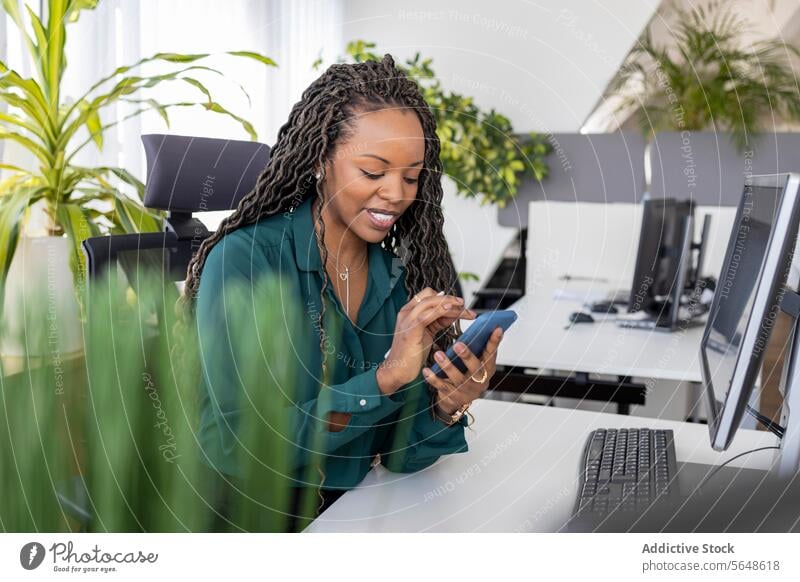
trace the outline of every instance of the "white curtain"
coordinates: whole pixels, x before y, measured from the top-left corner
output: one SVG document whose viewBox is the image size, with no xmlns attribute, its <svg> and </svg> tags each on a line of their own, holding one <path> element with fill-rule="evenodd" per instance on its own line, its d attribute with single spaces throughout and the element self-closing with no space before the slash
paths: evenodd
<svg viewBox="0 0 800 582">
<path fill-rule="evenodd" d="M 115 67 L 158 52 L 213 53 L 236 50 L 248 50 L 267 55 L 278 63 L 278 69 L 251 60 L 227 55 L 216 55 L 200 63 L 224 71 L 224 78 L 206 72 L 193 72 L 192 76 L 203 82 L 222 105 L 253 123 L 260 141 L 271 145 L 294 103 L 308 84 L 322 71 L 312 71 L 312 63 L 319 57 L 328 65 L 344 52 L 341 29 L 341 0 L 140 0 L 102 0 L 95 12 L 86 12 L 71 31 L 68 48 L 68 70 L 65 80 L 68 94 L 74 96 Z M 142 178 L 145 170 L 140 137 L 141 133 L 167 133 L 239 139 L 250 139 L 236 121 L 198 108 L 174 109 L 170 115 L 171 127 L 167 128 L 157 113 L 150 113 L 112 129 L 106 136 L 102 156 L 88 147 L 82 162 L 102 161 L 123 166 Z M 149 92 L 148 96 L 163 102 L 175 102 L 191 97 L 198 100 L 200 93 L 187 84 L 170 82 Z M 167 69 L 162 64 L 151 64 L 141 71 L 150 75 Z M 122 104 L 111 116 L 119 118 L 131 109 Z M 239 85 L 250 95 L 249 102 Z"/>
<path fill-rule="evenodd" d="M 22 76 L 26 78 L 31 76 L 32 63 L 27 59 L 23 59 L 24 47 L 22 37 L 17 31 L 16 25 L 4 11 L 0 8 L 0 59 L 10 68 L 15 70 Z M 33 167 L 35 158 L 20 146 L 6 140 L 0 140 L 0 161 L 22 167 Z M 25 3 L 38 12 L 38 0 L 29 0 Z M 0 112 L 6 111 L 6 106 L 0 103 Z M 0 170 L 0 177 L 4 172 Z"/>
<path fill-rule="evenodd" d="M 288 117 L 292 105 L 299 100 L 303 90 L 331 64 L 339 57 L 344 55 L 345 48 L 342 33 L 343 6 L 341 0 L 277 0 L 263 3 L 267 8 L 267 20 L 260 33 L 267 39 L 266 51 L 278 60 L 282 73 L 271 76 L 271 81 L 267 88 L 267 123 L 269 143 L 273 143 L 278 130 Z M 312 70 L 312 65 L 319 57 L 323 61 L 318 70 Z"/>
<path fill-rule="evenodd" d="M 6 30 L 7 26 L 6 24 L 7 16 L 0 10 L 0 61 L 6 64 L 7 52 L 7 34 Z M 0 140 L 0 160 L 3 160 L 4 146 L 4 140 Z M 0 113 L 4 113 L 7 109 L 3 103 L 0 103 Z M 2 175 L 2 170 L 0 170 L 0 175 Z"/>
</svg>

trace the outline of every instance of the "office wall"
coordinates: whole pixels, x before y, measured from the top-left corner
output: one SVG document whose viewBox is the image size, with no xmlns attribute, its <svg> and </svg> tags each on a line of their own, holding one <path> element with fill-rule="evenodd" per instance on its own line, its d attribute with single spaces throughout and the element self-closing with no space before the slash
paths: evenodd
<svg viewBox="0 0 800 582">
<path fill-rule="evenodd" d="M 460 2 L 437 2 L 410 0 L 401 3 L 370 0 L 348 0 L 343 7 L 343 35 L 345 40 L 362 39 L 376 42 L 378 50 L 391 53 L 402 60 L 419 51 L 423 56 L 433 58 L 433 67 L 445 87 L 473 96 L 480 107 L 493 107 L 510 118 L 517 131 L 577 132 L 658 5 L 658 0 L 606 0 L 591 2 L 580 0 L 541 0 L 534 3 L 520 0 L 489 3 L 479 0 L 464 0 Z"/>
<path fill-rule="evenodd" d="M 734 144 L 728 134 L 709 132 L 660 132 L 647 148 L 640 133 L 615 132 L 606 134 L 550 134 L 549 139 L 554 148 L 548 159 L 551 174 L 540 183 L 530 179 L 523 183 L 516 198 L 498 212 L 499 223 L 504 226 L 524 227 L 528 224 L 527 205 L 534 200 L 606 203 L 613 202 L 639 202 L 647 191 L 654 197 L 692 198 L 697 204 L 710 207 L 735 207 L 739 203 L 745 178 L 749 175 L 800 172 L 800 133 L 766 133 L 752 138 L 749 145 L 741 149 Z M 647 158 L 652 176 L 648 185 L 645 176 L 645 162 Z"/>
<path fill-rule="evenodd" d="M 697 204 L 709 206 L 736 206 L 740 202 L 745 178 L 749 175 L 800 172 L 800 133 L 768 133 L 754 138 L 748 146 L 740 150 L 732 142 L 727 135 L 711 132 L 663 132 L 658 134 L 650 147 L 650 160 L 652 171 L 650 190 L 654 197 L 692 198 Z"/>
<path fill-rule="evenodd" d="M 531 179 L 525 181 L 521 186 L 517 196 L 498 212 L 498 221 L 504 226 L 523 228 L 529 224 L 528 206 L 531 201 L 585 202 L 600 203 L 639 203 L 645 192 L 645 176 L 644 171 L 645 143 L 641 133 L 625 132 L 616 132 L 607 134 L 581 134 L 577 133 L 551 134 L 547 138 L 553 148 L 547 159 L 549 174 L 541 183 Z"/>
</svg>

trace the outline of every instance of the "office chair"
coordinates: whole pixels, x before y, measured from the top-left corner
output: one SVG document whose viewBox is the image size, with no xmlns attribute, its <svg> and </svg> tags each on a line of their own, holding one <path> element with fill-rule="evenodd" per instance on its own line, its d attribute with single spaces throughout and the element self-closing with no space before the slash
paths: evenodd
<svg viewBox="0 0 800 582">
<path fill-rule="evenodd" d="M 135 279 L 132 275 L 140 265 L 162 270 L 171 280 L 182 281 L 185 277 L 189 262 L 200 245 L 211 233 L 192 213 L 235 209 L 240 201 L 255 185 L 258 177 L 268 163 L 270 150 L 269 146 L 256 142 L 160 134 L 142 135 L 146 157 L 147 173 L 144 201 L 144 207 L 169 211 L 162 232 L 126 234 L 87 238 L 82 244 L 87 264 L 88 281 L 95 279 L 110 266 L 120 264 L 132 284 Z"/>
</svg>

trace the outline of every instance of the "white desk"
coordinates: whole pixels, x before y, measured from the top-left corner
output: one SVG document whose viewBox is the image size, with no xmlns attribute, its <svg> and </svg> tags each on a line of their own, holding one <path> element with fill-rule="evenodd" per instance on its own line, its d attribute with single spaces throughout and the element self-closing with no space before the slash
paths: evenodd
<svg viewBox="0 0 800 582">
<path fill-rule="evenodd" d="M 643 427 L 669 428 L 674 431 L 677 460 L 717 464 L 747 450 L 776 444 L 776 437 L 770 433 L 740 429 L 729 451 L 720 454 L 710 449 L 708 429 L 705 425 L 486 400 L 479 400 L 472 406 L 476 420 L 472 430 L 467 430 L 469 452 L 443 457 L 428 469 L 412 474 L 391 473 L 381 466 L 374 468 L 357 488 L 345 494 L 307 528 L 307 532 L 475 532 L 558 531 L 570 515 L 576 496 L 579 463 L 588 431 L 602 427 Z M 749 454 L 732 462 L 730 466 L 766 469 L 771 464 L 773 450 Z"/>
<path fill-rule="evenodd" d="M 699 352 L 704 327 L 692 327 L 668 333 L 660 331 L 624 328 L 609 320 L 585 324 L 576 324 L 566 329 L 570 314 L 581 309 L 581 302 L 552 298 L 554 287 L 542 286 L 531 290 L 510 308 L 518 313 L 519 319 L 506 333 L 497 360 L 498 364 L 517 367 L 549 369 L 701 383 Z M 609 286 L 575 281 L 568 286 L 581 289 L 605 290 Z"/>
<path fill-rule="evenodd" d="M 619 327 L 610 321 L 576 325 L 566 330 L 569 314 L 582 308 L 580 302 L 553 299 L 553 291 L 566 285 L 558 279 L 565 273 L 596 278 L 595 281 L 572 281 L 566 284 L 569 290 L 596 294 L 615 289 L 629 289 L 633 279 L 643 208 L 638 204 L 601 204 L 536 201 L 529 204 L 529 229 L 527 243 L 526 295 L 512 307 L 519 315 L 519 319 L 509 331 L 498 355 L 498 364 L 526 368 L 549 369 L 696 383 L 701 382 L 699 351 L 703 333 L 702 326 L 669 333 Z M 717 274 L 721 271 L 724 254 L 733 225 L 735 208 L 698 207 L 696 211 L 695 238 L 700 236 L 703 215 L 712 214 L 711 229 L 706 244 L 705 274 Z"/>
</svg>

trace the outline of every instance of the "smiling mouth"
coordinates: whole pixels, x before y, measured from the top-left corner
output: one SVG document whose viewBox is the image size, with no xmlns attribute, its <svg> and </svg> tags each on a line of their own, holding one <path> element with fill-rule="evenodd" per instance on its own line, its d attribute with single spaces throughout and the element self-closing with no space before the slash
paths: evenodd
<svg viewBox="0 0 800 582">
<path fill-rule="evenodd" d="M 383 229 L 389 229 L 399 217 L 399 214 L 387 211 L 375 209 L 367 209 L 366 213 L 373 225 L 378 228 Z"/>
</svg>

